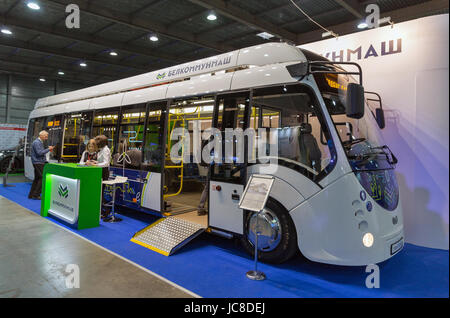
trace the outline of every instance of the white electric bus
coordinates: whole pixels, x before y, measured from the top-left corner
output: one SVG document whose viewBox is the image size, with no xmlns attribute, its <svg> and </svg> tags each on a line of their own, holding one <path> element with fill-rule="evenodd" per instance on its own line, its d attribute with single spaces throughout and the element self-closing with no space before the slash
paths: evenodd
<svg viewBox="0 0 450 318">
<path fill-rule="evenodd" d="M 363 93 L 361 68 L 355 63 L 335 63 L 315 54 L 284 43 L 267 43 L 84 89 L 39 99 L 30 115 L 25 158 L 25 175 L 33 179 L 33 170 L 30 159 L 30 144 L 42 128 L 49 131 L 49 144 L 57 147 L 48 157 L 49 162 L 78 162 L 89 138 L 99 135 L 107 135 L 112 152 L 111 175 L 128 176 L 128 181 L 120 190 L 115 202 L 120 207 L 158 215 L 163 220 L 190 214 L 189 222 L 198 222 L 207 231 L 229 237 L 238 237 L 250 255 L 254 250 L 256 214 L 239 209 L 238 203 L 250 174 L 272 174 L 275 179 L 266 207 L 259 215 L 260 235 L 258 242 L 260 260 L 268 262 L 284 262 L 299 251 L 308 259 L 324 263 L 344 265 L 364 265 L 382 262 L 400 251 L 403 246 L 403 222 L 398 187 L 394 171 L 397 160 L 380 136 L 380 129 L 385 126 L 381 104 L 375 108 L 373 100 Z M 170 157 L 170 149 L 174 142 L 172 134 L 179 127 L 187 129 L 190 134 L 213 127 L 223 132 L 227 128 L 277 129 L 278 154 L 271 154 L 271 163 L 276 163 L 276 173 L 258 160 L 248 160 L 258 152 L 246 153 L 245 159 L 207 163 L 195 163 L 184 159 L 174 163 Z M 196 212 L 205 186 L 207 190 L 206 216 L 198 216 Z M 193 156 L 192 147 L 180 150 L 181 158 Z M 165 232 L 155 232 L 158 241 L 164 241 Z M 149 243 L 143 245 L 158 251 L 164 250 Z M 130 160 L 118 160 L 125 150 Z M 176 234 L 176 225 L 170 235 Z"/>
</svg>

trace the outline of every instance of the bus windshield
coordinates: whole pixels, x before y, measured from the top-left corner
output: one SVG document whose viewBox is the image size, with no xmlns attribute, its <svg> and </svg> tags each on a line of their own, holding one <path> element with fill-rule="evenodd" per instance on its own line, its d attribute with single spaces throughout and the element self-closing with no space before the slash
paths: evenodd
<svg viewBox="0 0 450 318">
<path fill-rule="evenodd" d="M 315 78 L 326 106 L 330 114 L 341 141 L 351 167 L 360 183 L 372 198 L 376 202 L 386 209 L 392 211 L 396 209 L 398 202 L 399 194 L 398 185 L 395 174 L 394 169 L 397 160 L 388 147 L 384 142 L 375 118 L 366 100 L 365 107 L 364 116 L 359 119 L 350 118 L 346 116 L 346 97 L 348 84 L 356 81 L 351 76 L 344 74 L 320 73 L 315 73 Z"/>
<path fill-rule="evenodd" d="M 384 142 L 374 115 L 366 100 L 364 116 L 359 119 L 350 118 L 346 116 L 346 101 L 347 87 L 349 83 L 357 83 L 352 76 L 344 74 L 318 73 L 314 75 L 327 109 L 330 114 L 348 158 L 353 170 L 382 170 L 394 168 L 394 157 L 389 149 Z"/>
</svg>

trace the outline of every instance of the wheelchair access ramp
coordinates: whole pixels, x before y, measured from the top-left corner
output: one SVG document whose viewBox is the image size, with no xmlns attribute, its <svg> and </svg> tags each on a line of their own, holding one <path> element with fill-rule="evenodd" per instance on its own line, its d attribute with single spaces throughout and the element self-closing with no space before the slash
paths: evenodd
<svg viewBox="0 0 450 318">
<path fill-rule="evenodd" d="M 169 256 L 206 230 L 205 226 L 174 217 L 169 217 L 165 218 L 162 218 L 138 232 L 132 237 L 131 241 L 135 243 L 150 249 L 166 256 Z"/>
</svg>

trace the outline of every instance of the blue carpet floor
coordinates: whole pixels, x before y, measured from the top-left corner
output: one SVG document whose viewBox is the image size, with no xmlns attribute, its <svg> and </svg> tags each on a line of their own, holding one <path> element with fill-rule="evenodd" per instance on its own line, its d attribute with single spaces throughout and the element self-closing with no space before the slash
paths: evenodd
<svg viewBox="0 0 450 318">
<path fill-rule="evenodd" d="M 259 264 L 259 268 L 268 275 L 266 281 L 251 281 L 246 278 L 245 273 L 253 267 L 253 261 L 236 242 L 204 234 L 197 238 L 172 256 L 166 257 L 129 241 L 133 234 L 155 220 L 152 216 L 127 212 L 121 215 L 123 222 L 111 224 L 102 222 L 99 228 L 80 230 L 72 229 L 54 219 L 50 220 L 152 271 L 201 296 L 226 298 L 241 297 L 272 297 L 281 298 L 304 297 L 427 297 L 449 297 L 449 251 L 419 247 L 407 243 L 403 250 L 396 256 L 380 265 L 380 289 L 365 288 L 365 267 L 347 267 L 326 265 L 310 262 L 300 256 L 282 265 Z M 40 213 L 40 202 L 26 198 L 30 188 L 30 183 L 16 183 L 15 187 L 5 188 L 0 185 L 0 195 L 5 197 L 36 213 Z"/>
</svg>

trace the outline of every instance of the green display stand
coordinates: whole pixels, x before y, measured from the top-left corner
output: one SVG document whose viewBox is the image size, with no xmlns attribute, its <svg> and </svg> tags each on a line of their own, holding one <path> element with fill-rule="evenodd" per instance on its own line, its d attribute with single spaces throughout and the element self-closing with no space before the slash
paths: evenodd
<svg viewBox="0 0 450 318">
<path fill-rule="evenodd" d="M 41 216 L 46 217 L 50 214 L 55 217 L 64 221 L 70 225 L 79 229 L 93 228 L 99 226 L 101 205 L 102 177 L 102 168 L 82 166 L 73 163 L 63 164 L 56 164 L 50 163 L 45 165 L 43 173 L 43 177 L 41 209 Z"/>
</svg>

